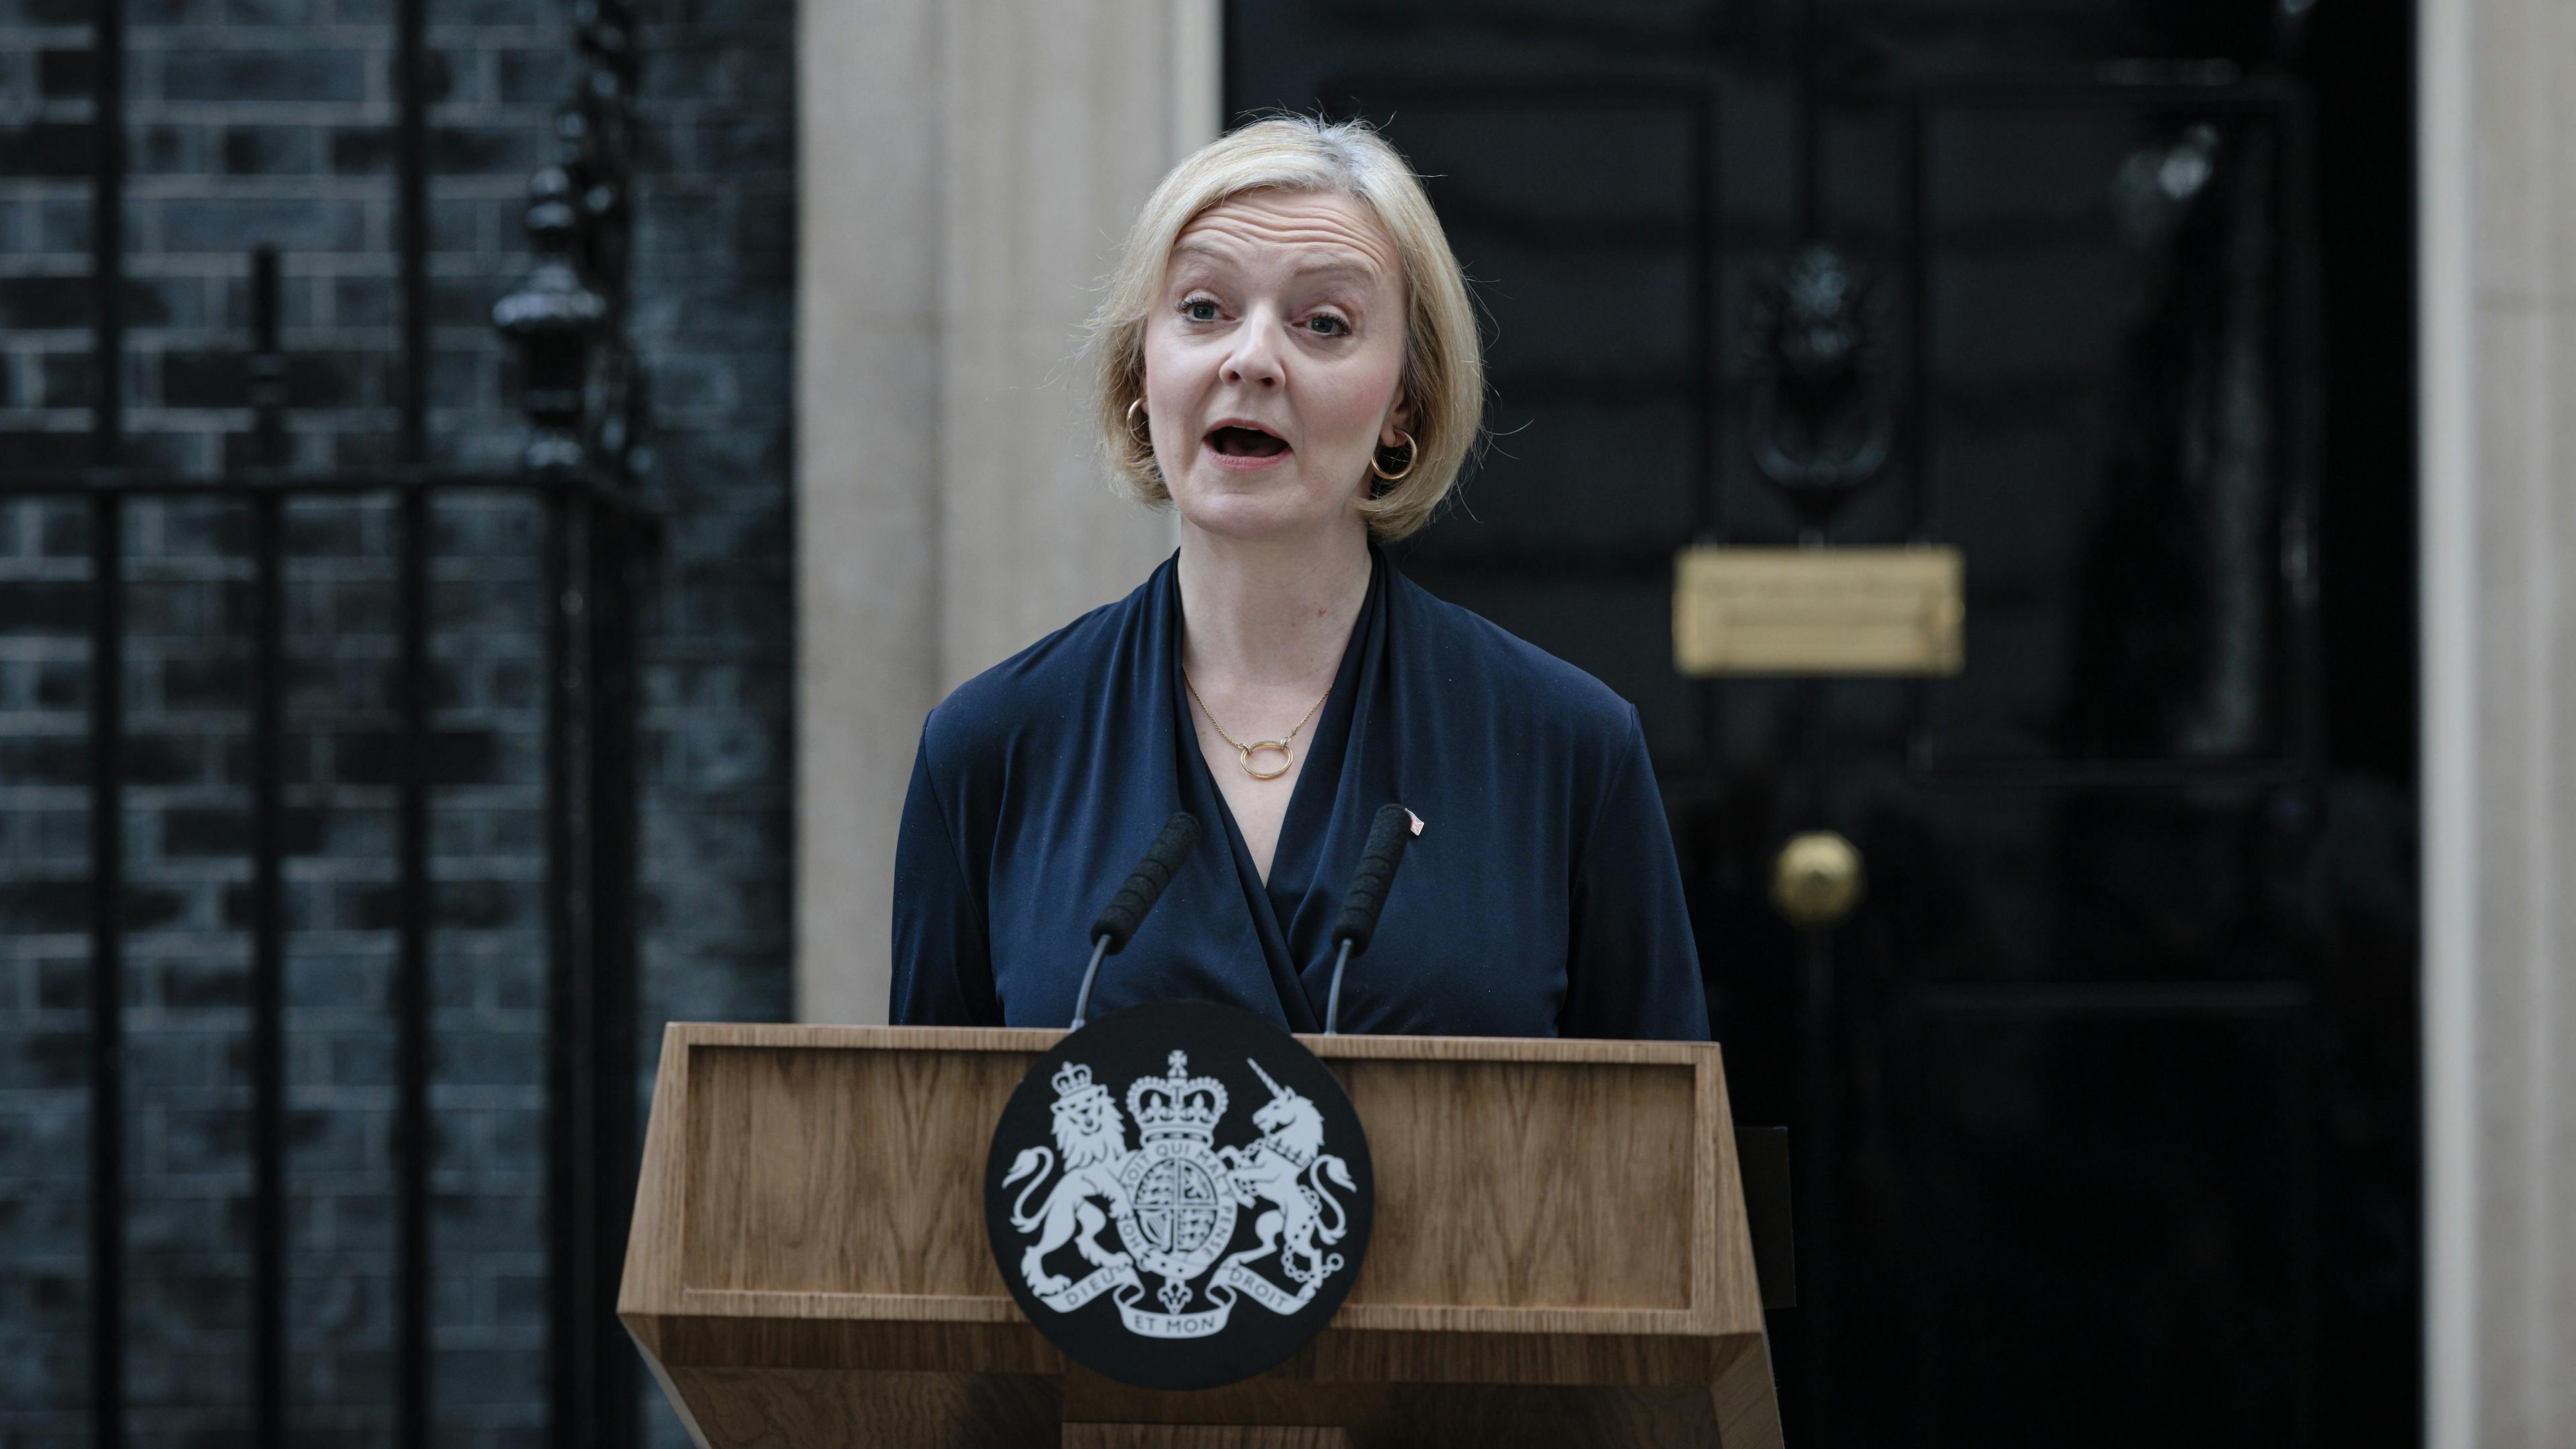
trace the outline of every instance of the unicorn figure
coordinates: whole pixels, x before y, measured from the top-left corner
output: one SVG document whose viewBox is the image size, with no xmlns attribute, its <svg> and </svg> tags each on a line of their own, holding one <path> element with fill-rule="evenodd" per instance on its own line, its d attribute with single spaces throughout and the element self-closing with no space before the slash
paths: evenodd
<svg viewBox="0 0 2576 1449">
<path fill-rule="evenodd" d="M 1313 1283 L 1344 1266 L 1341 1254 L 1326 1254 L 1316 1245 L 1340 1242 L 1348 1227 L 1344 1210 L 1322 1179 L 1348 1192 L 1356 1187 L 1347 1165 L 1339 1156 L 1323 1152 L 1322 1114 L 1309 1098 L 1278 1083 L 1257 1061 L 1247 1061 L 1271 1091 L 1271 1099 L 1255 1111 L 1252 1121 L 1263 1135 L 1245 1149 L 1220 1148 L 1240 1205 L 1271 1204 L 1254 1222 L 1260 1246 L 1232 1257 L 1240 1263 L 1278 1252 L 1282 1271 L 1298 1283 Z"/>
</svg>

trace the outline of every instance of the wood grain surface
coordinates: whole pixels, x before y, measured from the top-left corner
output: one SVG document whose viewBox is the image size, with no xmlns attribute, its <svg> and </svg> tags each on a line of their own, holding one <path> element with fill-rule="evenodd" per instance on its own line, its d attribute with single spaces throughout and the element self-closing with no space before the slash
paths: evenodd
<svg viewBox="0 0 2576 1449">
<path fill-rule="evenodd" d="M 989 1298 L 1007 1296 L 987 1241 L 981 1198 L 992 1122 L 1030 1063 L 1021 1053 L 937 1051 L 905 1052 L 704 1047 L 693 1051 L 681 1281 L 689 1288 Z"/>
<path fill-rule="evenodd" d="M 1692 1226 L 1710 1217 L 1694 1211 L 1694 1073 L 1690 1065 L 1344 1060 L 1335 1065 L 1369 1134 L 1378 1180 L 1376 1228 L 1351 1303 L 1687 1310 L 1691 1305 Z"/>
<path fill-rule="evenodd" d="M 1349 1432 L 1338 1428 L 1266 1426 L 1207 1426 L 1105 1423 L 1067 1423 L 1062 1430 L 1062 1449 L 1353 1449 Z"/>
<path fill-rule="evenodd" d="M 1692 1386 L 1631 1388 L 1484 1384 L 1354 1383 L 1319 1392 L 1312 1386 L 1263 1378 L 1198 1394 L 1152 1394 L 1096 1378 L 1076 1369 L 1066 1375 L 1063 1404 L 1068 1426 L 1083 1421 L 1202 1423 L 1287 1426 L 1326 1423 L 1349 1432 L 1354 1449 L 1563 1449 L 1568 1446 L 1657 1446 L 1667 1449 L 1738 1449 L 1739 1438 L 1725 1436 L 1706 1387 Z M 1776 1449 L 1777 1442 L 1746 1433 L 1740 1443 Z"/>
<path fill-rule="evenodd" d="M 1333 1427 L 1352 1445 L 1678 1444 L 1771 1447 L 1779 1433 L 1717 1047 L 1703 1044 L 1461 1038 L 1301 1037 L 1342 1079 L 1368 1132 L 1379 1185 L 1373 1243 L 1349 1298 L 1325 1332 L 1282 1367 L 1240 1386 L 1198 1394 L 1151 1394 L 1069 1368 L 1009 1298 L 986 1241 L 980 1192 L 992 1125 L 1029 1063 L 1063 1034 L 1021 1030 L 674 1025 L 665 1036 L 619 1312 L 709 1445 L 1049 1443 L 1057 1425 Z M 868 1420 L 867 1438 L 845 1437 L 853 1413 Z"/>
<path fill-rule="evenodd" d="M 1061 1432 L 1060 1386 L 1054 1379 L 1035 1376 L 677 1367 L 668 1370 L 668 1386 L 687 1401 L 698 1429 L 711 1449 L 1057 1449 Z"/>
<path fill-rule="evenodd" d="M 1709 1390 L 1712 1414 L 1725 1449 L 1782 1449 L 1783 1436 L 1777 1408 L 1775 1379 L 1766 1337 L 1741 1337 L 1730 1341 L 1730 1347 L 1723 1351 Z"/>
</svg>

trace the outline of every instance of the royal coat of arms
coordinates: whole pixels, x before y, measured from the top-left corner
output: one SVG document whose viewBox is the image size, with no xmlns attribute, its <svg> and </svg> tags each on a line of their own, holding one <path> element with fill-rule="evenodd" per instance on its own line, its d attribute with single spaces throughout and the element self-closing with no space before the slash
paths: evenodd
<svg viewBox="0 0 2576 1449">
<path fill-rule="evenodd" d="M 1216 1141 L 1231 1098 L 1222 1081 L 1191 1072 L 1186 1052 L 1172 1049 L 1164 1075 L 1136 1077 L 1124 1090 L 1125 1109 L 1085 1063 L 1063 1060 L 1051 1076 L 1053 1144 L 1020 1149 L 1002 1180 L 1012 1228 L 1026 1239 L 1016 1267 L 1038 1304 L 1068 1314 L 1108 1293 L 1128 1331 L 1152 1339 L 1195 1339 L 1223 1333 L 1237 1304 L 1247 1300 L 1274 1314 L 1291 1315 L 1308 1306 L 1346 1264 L 1336 1247 L 1351 1227 L 1346 1202 L 1356 1187 L 1348 1162 L 1326 1149 L 1324 1114 L 1310 1097 L 1282 1083 L 1256 1059 L 1244 1061 L 1269 1093 L 1249 1119 L 1259 1135 L 1241 1146 Z"/>
</svg>

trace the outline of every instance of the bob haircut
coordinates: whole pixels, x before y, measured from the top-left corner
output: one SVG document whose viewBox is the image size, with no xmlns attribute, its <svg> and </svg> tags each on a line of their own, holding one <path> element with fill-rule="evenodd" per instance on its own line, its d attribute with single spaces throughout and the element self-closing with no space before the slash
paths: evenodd
<svg viewBox="0 0 2576 1449">
<path fill-rule="evenodd" d="M 1372 212 L 1397 245 L 1406 305 L 1406 346 L 1398 399 L 1410 404 L 1415 454 L 1407 471 L 1401 459 L 1381 452 L 1378 466 L 1405 474 L 1398 482 L 1376 480 L 1360 507 L 1371 537 L 1381 542 L 1404 538 L 1426 525 L 1447 496 L 1479 438 L 1485 384 L 1476 319 L 1463 274 L 1421 184 L 1402 156 L 1366 123 L 1279 115 L 1246 124 L 1201 148 L 1170 172 L 1148 199 L 1124 244 L 1104 302 L 1089 323 L 1096 368 L 1096 424 L 1105 457 L 1120 488 L 1152 506 L 1171 502 L 1141 419 L 1131 427 L 1129 405 L 1144 395 L 1144 328 L 1161 295 L 1170 255 L 1181 233 L 1201 214 L 1238 194 L 1258 190 L 1336 193 L 1354 198 Z"/>
</svg>

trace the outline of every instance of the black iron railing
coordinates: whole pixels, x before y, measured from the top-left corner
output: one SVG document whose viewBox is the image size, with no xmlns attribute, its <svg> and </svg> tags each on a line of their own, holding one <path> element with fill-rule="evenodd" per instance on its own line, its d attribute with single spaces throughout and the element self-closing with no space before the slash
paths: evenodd
<svg viewBox="0 0 2576 1449">
<path fill-rule="evenodd" d="M 88 510 L 89 852 L 92 1408 L 96 1444 L 115 1449 L 127 1442 L 125 841 L 128 520 L 154 500 L 225 501 L 250 513 L 249 884 L 251 1155 L 251 1443 L 288 1443 L 288 1124 L 285 1018 L 288 691 L 285 514 L 292 501 L 390 499 L 396 538 L 394 1037 L 393 1434 L 403 1449 L 425 1445 L 431 1424 L 430 983 L 433 932 L 430 809 L 433 504 L 458 495 L 499 493 L 539 499 L 545 512 L 544 665 L 549 1443 L 575 1449 L 635 1442 L 634 1356 L 613 1324 L 615 1273 L 630 1199 L 635 1138 L 636 809 L 634 580 L 657 540 L 656 520 L 637 492 L 647 468 L 645 374 L 624 339 L 634 33 L 625 0 L 580 0 L 570 8 L 579 65 L 557 120 L 558 159 L 535 176 L 528 225 L 538 259 L 526 283 L 495 306 L 493 322 L 520 352 L 533 431 L 520 469 L 478 474 L 431 466 L 427 398 L 429 338 L 426 0 L 397 0 L 395 233 L 402 301 L 399 466 L 290 472 L 276 254 L 252 256 L 252 336 L 245 352 L 259 466 L 204 479 L 125 466 L 125 0 L 94 0 L 92 468 L 35 472 L 0 466 L 0 504 L 32 498 Z"/>
<path fill-rule="evenodd" d="M 251 513 L 250 968 L 252 1419 L 257 1443 L 285 1443 L 288 1182 L 285 1078 L 286 814 L 282 747 L 293 725 L 286 704 L 283 513 L 290 500 L 390 498 L 398 521 L 394 1018 L 395 1376 L 400 1441 L 424 1442 L 430 1401 L 429 968 L 433 922 L 429 847 L 431 503 L 461 494 L 517 494 L 541 499 L 547 514 L 544 724 L 548 1174 L 552 1442 L 595 1445 L 632 1439 L 633 1381 L 613 1325 L 613 1280 L 631 1183 L 635 1084 L 635 702 L 631 575 L 650 546 L 655 520 L 623 490 L 576 471 L 496 477 L 402 469 L 309 476 L 253 472 L 205 482 L 102 468 L 67 474 L 0 474 L 0 502 L 34 499 L 89 507 L 90 875 L 93 1364 L 97 1443 L 121 1444 L 125 1219 L 123 887 L 126 735 L 120 685 L 126 671 L 126 519 L 149 500 L 225 501 Z"/>
</svg>

